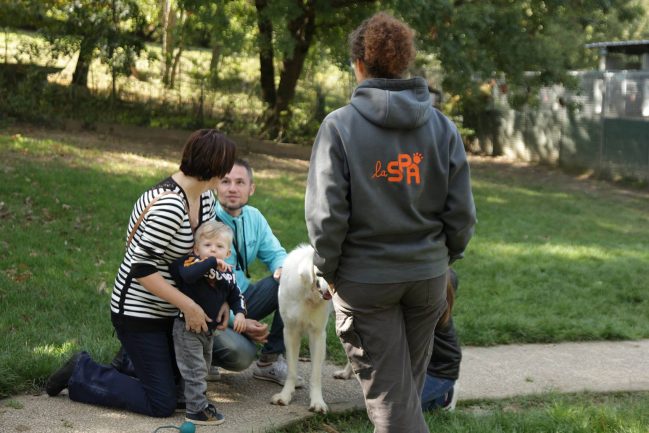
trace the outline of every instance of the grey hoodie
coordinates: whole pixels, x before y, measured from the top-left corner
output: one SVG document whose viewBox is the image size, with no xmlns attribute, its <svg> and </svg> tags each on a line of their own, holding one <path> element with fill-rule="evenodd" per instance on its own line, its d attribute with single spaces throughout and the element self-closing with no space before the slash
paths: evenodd
<svg viewBox="0 0 649 433">
<path fill-rule="evenodd" d="M 305 213 L 309 238 L 316 252 L 314 262 L 327 281 L 333 282 L 336 276 L 359 283 L 396 283 L 434 278 L 446 272 L 449 262 L 461 257 L 473 233 L 476 217 L 470 182 L 469 167 L 461 138 L 454 124 L 432 106 L 426 80 L 417 77 L 410 79 L 369 79 L 362 82 L 353 93 L 351 103 L 329 114 L 322 123 L 312 150 L 305 202 Z"/>
</svg>

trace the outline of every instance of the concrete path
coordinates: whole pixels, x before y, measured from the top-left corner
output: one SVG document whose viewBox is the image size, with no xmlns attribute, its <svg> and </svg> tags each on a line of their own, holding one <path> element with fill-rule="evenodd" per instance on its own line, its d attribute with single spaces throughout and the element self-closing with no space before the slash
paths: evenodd
<svg viewBox="0 0 649 433">
<path fill-rule="evenodd" d="M 597 392 L 649 390 L 649 339 L 631 342 L 568 343 L 545 345 L 514 345 L 485 348 L 465 347 L 460 382 L 459 400 L 482 399 L 496 399 L 520 395 L 557 392 L 593 391 Z M 60 396 L 52 398 L 45 394 L 18 396 L 0 401 L 0 433 L 19 432 L 50 433 L 151 433 L 158 427 L 165 425 L 179 426 L 183 421 L 183 415 L 165 419 L 157 419 L 71 402 L 63 392 Z M 281 389 L 278 385 L 256 380 L 251 377 L 251 369 L 239 374 L 225 372 L 220 381 L 210 384 L 209 395 L 226 417 L 226 422 L 218 427 L 197 427 L 197 432 L 261 433 L 308 416 L 308 393 L 306 389 L 298 390 L 291 405 L 285 408 L 269 405 L 270 397 Z M 327 365 L 324 371 L 324 398 L 334 412 L 363 407 L 362 396 L 356 380 L 342 381 L 331 378 L 336 366 Z M 308 378 L 310 364 L 300 362 L 302 376 Z M 164 429 L 159 432 L 177 432 L 177 429 Z"/>
</svg>

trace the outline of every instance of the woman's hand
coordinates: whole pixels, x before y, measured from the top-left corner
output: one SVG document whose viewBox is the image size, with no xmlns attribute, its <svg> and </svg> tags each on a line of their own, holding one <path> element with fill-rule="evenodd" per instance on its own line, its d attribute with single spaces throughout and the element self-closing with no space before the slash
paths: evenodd
<svg viewBox="0 0 649 433">
<path fill-rule="evenodd" d="M 217 314 L 216 319 L 218 323 L 216 327 L 219 330 L 224 330 L 227 328 L 229 320 L 229 314 L 230 308 L 228 303 L 224 302 L 221 307 Z"/>
<path fill-rule="evenodd" d="M 264 324 L 252 319 L 246 318 L 246 329 L 245 333 L 249 338 L 255 342 L 260 343 L 265 343 L 269 334 L 268 325 Z"/>
<path fill-rule="evenodd" d="M 207 332 L 208 328 L 207 323 L 212 321 L 205 313 L 202 308 L 191 299 L 166 281 L 158 271 L 147 276 L 138 278 L 138 282 L 148 291 L 162 299 L 176 306 L 184 314 L 186 325 L 186 329 L 193 332 Z"/>
<path fill-rule="evenodd" d="M 212 320 L 207 316 L 202 308 L 196 303 L 192 301 L 191 303 L 188 303 L 187 307 L 181 310 L 184 316 L 185 320 L 185 327 L 187 331 L 198 333 L 203 332 L 207 332 L 208 328 L 207 322 L 212 322 Z"/>
</svg>

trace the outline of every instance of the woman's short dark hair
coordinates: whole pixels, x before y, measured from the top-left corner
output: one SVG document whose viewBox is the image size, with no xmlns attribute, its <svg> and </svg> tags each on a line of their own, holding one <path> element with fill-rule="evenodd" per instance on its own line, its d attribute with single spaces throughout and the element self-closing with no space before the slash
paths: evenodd
<svg viewBox="0 0 649 433">
<path fill-rule="evenodd" d="M 229 139 L 223 134 L 215 129 L 201 129 L 192 133 L 189 137 L 183 148 L 180 169 L 185 175 L 197 178 L 198 180 L 205 181 L 209 180 L 215 177 L 221 178 L 231 171 L 236 157 L 236 146 L 234 142 Z"/>
<path fill-rule="evenodd" d="M 414 42 L 414 30 L 403 22 L 384 12 L 380 12 L 365 20 L 350 34 L 349 41 L 351 60 L 354 61 L 358 59 L 362 60 L 370 77 L 378 78 L 399 78 L 403 76 L 414 59 L 416 54 Z"/>
</svg>

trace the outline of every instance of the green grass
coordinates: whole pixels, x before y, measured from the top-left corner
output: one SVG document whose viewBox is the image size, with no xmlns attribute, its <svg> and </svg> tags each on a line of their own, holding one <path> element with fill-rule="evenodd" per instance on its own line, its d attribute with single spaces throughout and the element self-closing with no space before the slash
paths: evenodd
<svg viewBox="0 0 649 433">
<path fill-rule="evenodd" d="M 479 221 L 474 239 L 467 252 L 466 259 L 457 266 L 461 281 L 456 313 L 461 338 L 465 344 L 486 345 L 500 343 L 635 339 L 649 336 L 649 293 L 647 286 L 649 255 L 649 194 L 626 194 L 603 183 L 579 182 L 572 178 L 543 168 L 494 166 L 489 164 L 474 164 L 473 182 Z"/>
<path fill-rule="evenodd" d="M 649 194 L 639 191 L 629 193 L 603 184 L 577 180 L 546 169 L 475 161 L 472 168 L 479 220 L 476 233 L 463 261 L 456 265 L 461 283 L 455 311 L 457 328 L 463 343 L 472 345 L 649 338 L 649 294 L 646 290 L 649 256 Z M 0 396 L 40 387 L 47 375 L 75 350 L 87 349 L 99 360 L 108 361 L 118 346 L 109 321 L 109 292 L 123 251 L 126 223 L 132 204 L 142 190 L 175 170 L 178 163 L 162 151 L 141 155 L 137 143 L 124 146 L 130 153 L 111 146 L 111 139 L 87 135 L 79 137 L 57 133 L 58 141 L 15 136 L 0 131 L 0 219 L 3 229 L 0 233 L 0 333 L 3 337 L 3 349 L 0 353 Z M 303 201 L 306 164 L 253 156 L 258 189 L 251 202 L 263 211 L 287 250 L 306 240 Z M 331 360 L 344 360 L 330 320 L 328 353 Z M 253 268 L 254 278 L 265 276 L 263 268 Z"/>
<path fill-rule="evenodd" d="M 532 396 L 498 401 L 464 402 L 459 404 L 455 412 L 435 412 L 426 414 L 426 420 L 431 432 L 458 433 L 611 433 L 646 433 L 649 425 L 649 413 L 646 408 L 649 403 L 649 393 L 620 393 L 605 395 L 589 394 Z M 323 432 L 368 433 L 373 432 L 373 428 L 364 412 L 352 412 L 340 415 L 317 416 L 284 429 L 277 430 L 273 433 L 319 433 Z"/>
<path fill-rule="evenodd" d="M 0 395 L 14 392 L 32 384 L 36 386 L 71 352 L 82 347 L 105 361 L 117 349 L 117 341 L 112 335 L 108 304 L 110 290 L 124 244 L 124 233 L 130 207 L 144 185 L 152 183 L 160 174 L 140 173 L 134 176 L 126 176 L 90 160 L 97 160 L 98 152 L 82 152 L 63 144 L 2 137 L 0 143 L 3 157 L 0 195 L 4 204 L 2 211 L 3 228 L 0 243 L 3 257 L 0 268 L 0 326 L 4 349 L 0 355 L 0 371 L 7 372 L 0 381 Z"/>
</svg>

